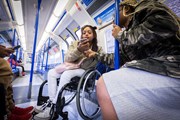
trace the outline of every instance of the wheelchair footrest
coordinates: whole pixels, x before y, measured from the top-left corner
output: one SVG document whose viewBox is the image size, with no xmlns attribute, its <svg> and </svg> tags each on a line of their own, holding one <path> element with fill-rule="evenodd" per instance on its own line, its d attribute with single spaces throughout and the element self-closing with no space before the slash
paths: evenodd
<svg viewBox="0 0 180 120">
<path fill-rule="evenodd" d="M 63 112 L 63 109 L 65 105 L 65 99 L 63 96 L 62 100 L 59 96 L 56 104 L 56 113 L 60 115 L 63 119 L 64 120 L 68 120 L 68 112 Z"/>
</svg>

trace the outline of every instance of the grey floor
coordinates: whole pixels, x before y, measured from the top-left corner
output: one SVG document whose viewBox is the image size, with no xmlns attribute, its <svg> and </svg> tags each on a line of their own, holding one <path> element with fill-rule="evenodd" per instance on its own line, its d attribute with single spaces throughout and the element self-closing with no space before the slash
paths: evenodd
<svg viewBox="0 0 180 120">
<path fill-rule="evenodd" d="M 17 77 L 12 83 L 13 87 L 14 99 L 16 106 L 22 107 L 35 106 L 37 105 L 37 99 L 40 86 L 44 80 L 43 79 L 44 77 L 39 74 L 33 74 L 32 87 L 31 92 L 31 96 L 32 97 L 28 98 L 29 88 L 30 74 L 27 73 L 25 76 L 21 77 Z M 65 109 L 65 111 L 68 111 L 68 115 L 70 120 L 83 120 L 80 116 L 77 111 L 76 104 L 75 100 L 73 100 L 70 105 L 68 105 Z M 47 84 L 43 87 L 43 96 L 47 96 L 48 95 Z M 102 120 L 102 119 L 100 115 L 98 119 L 97 117 L 97 120 Z M 90 103 L 92 104 L 88 104 L 87 106 L 92 106 L 94 104 Z M 62 120 L 63 119 L 59 116 L 58 120 Z M 91 111 L 91 109 L 88 110 Z M 93 107 L 89 107 L 91 108 Z"/>
<path fill-rule="evenodd" d="M 12 83 L 14 96 L 13 97 L 16 105 L 18 106 L 25 107 L 31 105 L 35 106 L 37 102 L 38 92 L 39 92 L 39 88 L 41 84 L 44 80 L 42 79 L 41 75 L 37 74 L 33 74 L 32 87 L 31 91 L 29 93 L 29 88 L 30 74 L 26 73 L 26 75 L 21 77 L 17 77 Z M 31 95 L 28 99 L 28 94 L 30 95 L 31 93 Z M 45 92 L 46 94 L 47 92 L 47 88 Z"/>
<path fill-rule="evenodd" d="M 29 88 L 30 74 L 27 73 L 26 75 L 22 77 L 18 77 L 14 80 L 13 81 L 12 83 L 13 87 L 13 96 L 16 106 L 24 108 L 25 107 L 32 106 L 36 106 L 37 104 L 37 99 L 40 86 L 44 80 L 43 79 L 44 77 L 39 74 L 33 74 L 32 86 L 31 93 L 31 98 L 28 98 Z M 47 96 L 48 95 L 47 90 L 47 84 L 46 84 L 43 89 L 43 93 L 42 94 L 43 96 Z M 63 119 L 59 116 L 58 120 L 62 120 Z"/>
</svg>

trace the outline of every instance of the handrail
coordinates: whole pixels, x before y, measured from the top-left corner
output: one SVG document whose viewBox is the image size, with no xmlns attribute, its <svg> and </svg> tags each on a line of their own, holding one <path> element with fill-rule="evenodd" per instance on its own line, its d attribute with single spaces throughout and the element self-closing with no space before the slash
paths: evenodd
<svg viewBox="0 0 180 120">
<path fill-rule="evenodd" d="M 11 9 L 9 0 L 6 0 L 7 5 L 10 13 L 13 21 L 14 21 L 14 17 L 12 13 L 12 9 Z"/>
<path fill-rule="evenodd" d="M 98 28 L 100 30 L 114 23 L 112 22 L 114 21 L 111 21 L 106 24 Z"/>
<path fill-rule="evenodd" d="M 50 39 L 49 37 L 48 46 L 46 58 L 46 62 L 45 71 L 49 70 L 48 69 L 47 67 L 48 61 L 48 55 L 50 43 Z"/>
<path fill-rule="evenodd" d="M 119 69 L 120 65 L 120 61 L 119 48 L 119 43 L 117 39 L 115 41 L 115 45 L 114 58 L 114 67 L 115 69 Z M 120 16 L 119 15 L 119 6 L 120 0 L 115 0 L 115 4 L 116 16 L 115 21 L 116 25 L 120 25 L 119 20 Z"/>
<path fill-rule="evenodd" d="M 31 98 L 31 94 L 32 84 L 33 75 L 34 67 L 34 61 L 35 57 L 36 45 L 38 32 L 39 18 L 39 14 L 40 10 L 41 0 L 38 0 L 38 7 L 36 16 L 35 31 L 34 44 L 32 58 L 31 70 L 30 77 L 29 85 L 28 96 L 27 96 L 29 100 Z"/>
<path fill-rule="evenodd" d="M 43 55 L 41 67 L 41 71 L 42 71 L 44 62 L 44 56 L 46 47 L 46 43 L 45 41 L 44 48 Z"/>
</svg>

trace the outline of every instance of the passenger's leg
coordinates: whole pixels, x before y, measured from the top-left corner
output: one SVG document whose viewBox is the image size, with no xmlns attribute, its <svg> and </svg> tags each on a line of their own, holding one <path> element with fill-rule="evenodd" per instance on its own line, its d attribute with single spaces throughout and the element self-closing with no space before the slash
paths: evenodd
<svg viewBox="0 0 180 120">
<path fill-rule="evenodd" d="M 25 71 L 24 66 L 20 65 L 19 67 L 21 67 L 22 71 L 21 73 L 23 77 L 24 75 L 25 77 Z"/>
<path fill-rule="evenodd" d="M 23 72 L 25 72 L 24 66 L 20 65 L 20 67 L 21 67 Z"/>
<path fill-rule="evenodd" d="M 105 85 L 104 81 L 102 77 L 100 77 L 97 83 L 97 96 L 99 104 L 101 108 L 103 119 L 104 120 L 118 120 L 115 110 L 112 103 L 108 92 Z"/>
<path fill-rule="evenodd" d="M 23 72 L 21 67 L 20 66 L 16 66 L 16 67 L 19 71 L 19 76 L 23 76 L 22 73 Z"/>
<path fill-rule="evenodd" d="M 102 87 L 107 89 L 102 91 L 107 91 L 113 104 L 116 114 L 120 120 L 125 119 L 125 120 L 144 119 L 155 119 L 170 120 L 168 119 L 174 120 L 178 120 L 180 117 L 180 100 L 179 102 L 180 96 L 180 83 L 179 79 L 174 78 L 151 73 L 137 69 L 129 68 L 125 68 L 125 67 L 118 70 L 116 70 L 103 74 L 102 76 L 104 80 L 104 85 L 100 84 L 102 81 L 100 80 L 97 86 L 97 87 L 101 88 Z M 107 93 L 102 92 L 98 92 L 100 104 L 102 107 L 103 105 L 108 103 L 102 103 L 102 99 L 105 100 Z M 112 112 L 112 107 L 111 110 Z M 104 112 L 103 110 L 101 111 Z"/>
<path fill-rule="evenodd" d="M 61 75 L 60 82 L 58 87 L 58 91 L 54 100 L 53 103 L 56 103 L 58 96 L 58 94 L 62 87 L 66 84 L 70 82 L 71 78 L 76 77 L 74 76 L 79 76 L 80 78 L 85 71 L 84 69 L 76 69 L 72 70 L 68 70 L 62 73 L 64 74 Z"/>
<path fill-rule="evenodd" d="M 48 76 L 48 94 L 51 101 L 53 101 L 56 95 L 57 91 L 57 78 L 60 78 L 61 76 L 62 75 L 58 73 L 54 70 L 56 69 L 51 69 L 50 71 L 49 69 Z"/>
<path fill-rule="evenodd" d="M 48 76 L 48 92 L 49 100 L 47 101 L 43 104 L 39 106 L 36 106 L 35 108 L 35 112 L 40 113 L 40 112 L 44 112 L 44 108 L 45 109 L 47 110 L 45 111 L 50 110 L 49 104 L 50 105 L 52 105 L 52 101 L 53 101 L 56 95 L 57 91 L 57 77 L 58 79 L 61 75 L 62 74 L 58 74 L 55 69 L 51 69 L 50 71 L 49 69 Z M 42 115 L 36 115 L 36 117 L 40 117 L 40 118 L 44 116 Z M 49 116 L 50 115 L 46 116 L 49 117 Z"/>
</svg>

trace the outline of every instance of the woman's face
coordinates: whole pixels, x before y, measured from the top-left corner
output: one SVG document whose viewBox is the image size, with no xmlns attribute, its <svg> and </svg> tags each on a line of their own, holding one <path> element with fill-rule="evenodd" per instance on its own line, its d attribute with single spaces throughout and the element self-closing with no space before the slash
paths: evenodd
<svg viewBox="0 0 180 120">
<path fill-rule="evenodd" d="M 86 27 L 86 29 L 85 27 L 82 33 L 82 39 L 86 38 L 87 40 L 92 41 L 94 38 L 93 32 L 90 27 Z"/>
<path fill-rule="evenodd" d="M 126 18 L 123 14 L 123 7 L 121 5 L 119 9 L 120 10 L 119 13 L 120 17 L 119 18 L 120 23 L 120 27 L 124 27 L 124 26 L 126 22 Z"/>
</svg>

